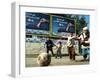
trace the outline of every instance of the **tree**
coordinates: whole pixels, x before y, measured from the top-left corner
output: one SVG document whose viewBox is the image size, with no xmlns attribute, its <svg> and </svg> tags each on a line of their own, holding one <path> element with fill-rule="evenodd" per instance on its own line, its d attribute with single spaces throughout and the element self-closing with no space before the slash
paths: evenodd
<svg viewBox="0 0 100 80">
<path fill-rule="evenodd" d="M 77 16 L 75 16 L 76 24 L 76 34 L 78 34 L 79 35 L 83 28 L 83 27 L 87 26 L 87 23 L 84 16 L 75 15 Z"/>
<path fill-rule="evenodd" d="M 67 19 L 71 19 L 75 20 L 75 28 L 76 26 L 75 31 L 78 36 L 82 30 L 83 27 L 87 26 L 88 23 L 86 22 L 84 14 L 83 16 L 79 15 L 68 14 L 66 15 Z"/>
<path fill-rule="evenodd" d="M 84 16 L 83 15 L 79 21 L 81 28 L 85 27 L 86 25 L 87 27 L 87 24 Z"/>
</svg>

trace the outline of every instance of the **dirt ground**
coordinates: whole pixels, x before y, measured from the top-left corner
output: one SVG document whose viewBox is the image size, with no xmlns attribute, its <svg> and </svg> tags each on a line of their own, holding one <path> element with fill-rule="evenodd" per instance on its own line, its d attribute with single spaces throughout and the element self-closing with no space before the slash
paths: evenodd
<svg viewBox="0 0 100 80">
<path fill-rule="evenodd" d="M 46 49 L 43 43 L 26 43 L 26 45 L 25 49 L 26 47 L 25 52 L 26 54 L 25 59 L 25 63 L 26 67 L 38 67 L 39 65 L 37 63 L 37 57 L 40 53 L 45 52 L 46 52 Z M 64 56 L 60 59 L 58 58 L 57 60 L 55 57 L 51 57 L 51 64 L 48 66 L 55 66 L 70 65 L 80 65 L 89 64 L 89 61 L 83 61 L 83 56 L 80 55 L 76 56 L 76 61 L 70 61 L 69 58 L 67 50 L 67 46 L 65 45 L 63 45 L 62 51 L 62 55 L 66 55 Z M 54 54 L 56 54 L 56 47 L 53 47 Z M 78 51 L 77 48 L 76 46 L 76 51 Z M 78 54 L 80 53 L 75 52 Z"/>
<path fill-rule="evenodd" d="M 69 60 L 69 56 L 65 56 L 61 58 L 57 58 L 53 57 L 51 59 L 51 64 L 48 66 L 61 66 L 68 65 L 66 66 L 71 65 L 85 65 L 89 64 L 89 61 L 88 60 L 84 61 L 82 56 L 76 56 L 76 60 L 75 61 L 71 61 Z M 39 67 L 39 65 L 37 63 L 37 58 L 28 57 L 27 59 L 26 57 L 26 67 Z"/>
</svg>

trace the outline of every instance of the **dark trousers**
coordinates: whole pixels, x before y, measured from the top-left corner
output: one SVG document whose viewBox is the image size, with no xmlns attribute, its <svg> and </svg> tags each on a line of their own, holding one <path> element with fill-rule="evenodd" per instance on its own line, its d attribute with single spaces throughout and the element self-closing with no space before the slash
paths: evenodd
<svg viewBox="0 0 100 80">
<path fill-rule="evenodd" d="M 75 60 L 75 51 L 73 46 L 71 47 L 67 47 L 70 60 Z"/>
<path fill-rule="evenodd" d="M 55 57 L 57 58 L 58 57 L 62 58 L 61 51 L 61 49 L 59 49 L 58 48 L 57 53 Z"/>
<path fill-rule="evenodd" d="M 90 48 L 82 48 L 82 54 L 85 61 L 86 59 L 90 54 Z"/>
<path fill-rule="evenodd" d="M 47 51 L 48 55 L 50 50 L 53 56 L 54 55 L 53 50 L 52 48 L 47 48 Z"/>
</svg>

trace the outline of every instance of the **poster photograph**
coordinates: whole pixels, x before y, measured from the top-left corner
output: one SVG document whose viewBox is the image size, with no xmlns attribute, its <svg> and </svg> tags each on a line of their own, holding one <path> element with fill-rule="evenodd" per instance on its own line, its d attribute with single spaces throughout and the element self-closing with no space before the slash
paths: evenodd
<svg viewBox="0 0 100 80">
<path fill-rule="evenodd" d="M 26 31 L 28 31 L 30 27 L 30 31 L 33 31 L 34 32 L 28 33 L 28 32 L 26 32 L 26 41 L 25 44 L 26 44 L 25 50 L 26 51 L 25 54 L 26 54 L 26 67 L 34 67 L 34 66 L 38 66 L 38 67 L 42 65 L 44 65 L 45 66 L 45 60 L 43 60 L 43 62 L 42 62 L 42 58 L 43 56 L 42 56 L 42 53 L 44 55 L 44 53 L 47 54 L 47 56 L 50 56 L 50 64 L 46 66 L 56 66 L 56 65 L 62 66 L 62 65 L 85 65 L 85 64 L 89 64 L 90 59 L 90 47 L 88 42 L 86 46 L 84 46 L 81 44 L 81 39 L 83 39 L 83 37 L 85 37 L 86 36 L 87 37 L 87 40 L 86 41 L 89 42 L 89 38 L 91 37 L 89 36 L 90 34 L 89 34 L 89 28 L 90 28 L 90 25 L 89 26 L 90 18 L 89 18 L 89 15 L 74 15 L 74 14 L 56 14 L 54 15 L 54 14 L 50 14 L 51 13 L 43 14 L 43 13 L 32 13 L 32 12 L 30 13 L 30 12 L 26 12 Z M 39 17 L 42 17 L 42 19 L 46 19 L 46 20 L 43 20 L 46 21 L 47 23 L 44 22 L 44 23 L 41 23 L 41 26 L 40 27 L 38 26 L 40 24 L 36 22 L 39 22 L 41 20 L 41 18 L 39 18 Z M 46 35 L 45 30 L 48 30 L 48 32 L 50 32 L 48 35 Z M 84 36 L 84 28 L 86 32 L 86 35 Z M 41 31 L 43 31 L 43 35 L 42 35 L 42 32 L 41 33 L 39 33 L 41 29 Z M 39 15 L 39 17 L 36 17 L 34 18 L 34 16 L 36 16 L 36 15 L 38 16 Z M 37 21 L 37 20 L 35 20 L 35 19 L 38 19 L 38 18 L 40 19 L 40 20 Z M 34 19 L 35 21 L 32 22 L 29 22 L 32 21 Z M 46 58 L 47 59 L 47 57 L 45 55 L 44 58 Z M 50 26 L 49 24 L 53 24 Z M 36 34 L 40 34 L 40 35 L 36 35 Z M 48 24 L 48 21 L 49 21 L 49 24 Z M 72 38 L 72 39 L 69 39 L 69 38 Z M 81 38 L 78 40 L 78 38 Z M 48 17 L 47 15 L 49 15 Z M 50 20 L 50 18 L 52 19 Z M 77 33 L 75 33 L 77 31 Z M 77 24 L 77 25 L 74 25 Z M 85 49 L 85 50 L 82 50 Z M 84 52 L 81 52 L 84 51 Z M 59 59 L 59 62 L 58 62 Z M 46 18 L 47 17 L 47 19 Z"/>
<path fill-rule="evenodd" d="M 89 72 L 95 68 L 96 67 L 92 67 L 95 66 L 94 59 L 93 55 L 95 55 L 91 45 L 89 44 L 93 44 L 93 34 L 95 31 L 94 27 L 95 23 L 95 9 L 86 9 L 88 8 L 81 9 L 80 7 L 76 8 L 69 8 L 71 7 L 66 8 L 60 7 L 62 8 L 56 7 L 49 7 L 43 6 L 45 7 L 34 6 L 31 4 L 12 3 L 12 15 L 14 15 L 12 18 L 12 29 L 14 33 L 12 39 L 17 40 L 11 43 L 14 43 L 13 46 L 16 49 L 11 52 L 16 54 L 12 54 L 12 71 L 12 75 L 16 76 L 14 77 L 21 76 L 30 76 L 47 75 L 60 74 L 69 73 Z M 17 64 L 15 65 L 13 65 L 13 64 Z"/>
</svg>

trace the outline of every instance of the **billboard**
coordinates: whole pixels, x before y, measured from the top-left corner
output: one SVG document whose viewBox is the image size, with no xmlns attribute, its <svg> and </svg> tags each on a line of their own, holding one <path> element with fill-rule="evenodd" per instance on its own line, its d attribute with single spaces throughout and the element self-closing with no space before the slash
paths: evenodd
<svg viewBox="0 0 100 80">
<path fill-rule="evenodd" d="M 26 12 L 26 16 L 25 14 L 26 20 L 26 31 L 27 33 L 40 34 L 49 34 L 49 30 L 50 26 L 49 28 L 50 20 L 50 16 L 48 14 L 40 13 Z"/>
<path fill-rule="evenodd" d="M 64 36 L 65 36 L 69 33 L 75 33 L 75 24 L 74 20 L 68 19 L 65 17 L 57 16 L 53 15 L 52 18 L 52 31 L 53 35 Z"/>
</svg>

